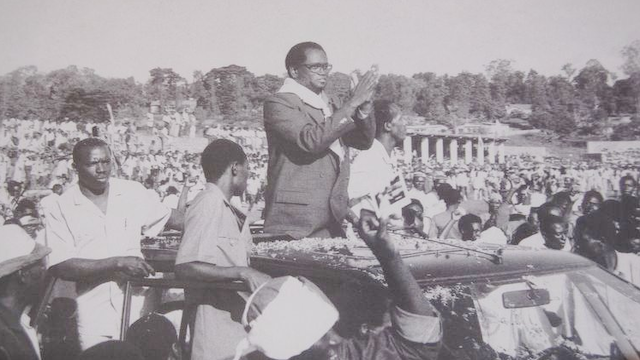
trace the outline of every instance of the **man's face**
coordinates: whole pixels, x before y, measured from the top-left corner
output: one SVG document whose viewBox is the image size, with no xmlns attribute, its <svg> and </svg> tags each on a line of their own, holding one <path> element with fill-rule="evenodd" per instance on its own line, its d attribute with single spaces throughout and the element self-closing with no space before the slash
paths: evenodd
<svg viewBox="0 0 640 360">
<path fill-rule="evenodd" d="M 600 200 L 595 197 L 591 197 L 584 203 L 583 208 L 583 213 L 586 215 L 594 212 L 598 210 L 601 204 Z"/>
<path fill-rule="evenodd" d="M 99 147 L 86 148 L 81 150 L 79 158 L 79 163 L 74 164 L 77 171 L 80 185 L 90 190 L 97 191 L 102 191 L 106 189 L 108 185 L 111 172 L 111 158 L 108 148 L 104 146 L 97 146 Z"/>
<path fill-rule="evenodd" d="M 306 61 L 298 67 L 293 75 L 295 80 L 315 93 L 320 93 L 325 88 L 327 81 L 329 72 L 328 70 L 312 71 L 315 66 L 321 65 L 327 65 L 328 63 L 327 57 L 324 51 L 317 49 L 308 49 L 305 51 L 306 57 Z"/>
<path fill-rule="evenodd" d="M 390 132 L 396 142 L 402 142 L 406 137 L 406 124 L 401 114 L 397 115 L 390 123 Z"/>
<path fill-rule="evenodd" d="M 542 234 L 545 240 L 545 245 L 550 248 L 554 249 L 559 250 L 563 248 L 566 242 L 566 237 L 568 229 L 567 225 L 564 223 L 554 223 L 549 225 L 546 230 L 542 232 Z"/>
<path fill-rule="evenodd" d="M 502 204 L 502 201 L 498 199 L 491 199 L 489 202 L 489 212 L 492 213 L 496 213 Z"/>
<path fill-rule="evenodd" d="M 249 177 L 250 173 L 249 166 L 249 160 L 247 159 L 242 163 L 236 163 L 236 175 L 234 179 L 235 188 L 234 191 L 234 195 L 239 196 L 246 190 L 247 185 L 247 181 Z"/>
<path fill-rule="evenodd" d="M 413 186 L 418 190 L 424 191 L 426 179 L 424 177 L 420 176 L 413 178 Z"/>
<path fill-rule="evenodd" d="M 469 227 L 464 228 L 461 234 L 463 240 L 466 241 L 476 241 L 479 237 L 482 231 L 482 225 L 479 223 L 475 222 L 470 224 L 472 225 Z"/>
<path fill-rule="evenodd" d="M 621 190 L 622 195 L 633 196 L 635 189 L 636 185 L 634 181 L 631 179 L 627 179 L 622 183 Z"/>
</svg>

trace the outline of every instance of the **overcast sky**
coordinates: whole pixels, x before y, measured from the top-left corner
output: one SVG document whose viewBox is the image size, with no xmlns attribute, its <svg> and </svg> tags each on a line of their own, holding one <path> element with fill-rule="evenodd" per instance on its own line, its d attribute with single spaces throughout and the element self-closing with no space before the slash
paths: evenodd
<svg viewBox="0 0 640 360">
<path fill-rule="evenodd" d="M 526 71 L 532 68 L 546 75 L 560 74 L 563 64 L 570 63 L 580 70 L 589 59 L 598 59 L 606 68 L 621 75 L 621 49 L 640 37 L 640 0 L 503 0 L 446 1 L 406 0 L 387 1 L 377 0 L 268 0 L 243 1 L 198 0 L 90 0 L 0 0 L 0 75 L 22 66 L 35 64 L 42 72 L 73 65 L 91 68 L 104 77 L 134 77 L 141 82 L 147 81 L 150 68 L 169 66 L 191 82 L 194 69 L 204 71 L 231 64 L 244 66 L 256 75 L 284 73 L 284 57 L 289 48 L 297 42 L 314 40 L 324 46 L 335 71 L 347 72 L 379 64 L 380 72 L 408 75 L 421 72 L 457 74 L 462 71 L 484 72 L 485 66 L 495 59 L 512 59 L 515 69 Z"/>
</svg>

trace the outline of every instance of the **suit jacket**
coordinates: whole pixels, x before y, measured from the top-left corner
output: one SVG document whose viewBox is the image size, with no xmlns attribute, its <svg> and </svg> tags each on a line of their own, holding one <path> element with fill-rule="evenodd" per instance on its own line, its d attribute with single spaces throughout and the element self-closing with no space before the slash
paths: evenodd
<svg viewBox="0 0 640 360">
<path fill-rule="evenodd" d="M 267 137 L 269 157 L 267 177 L 268 181 L 265 197 L 265 233 L 286 234 L 298 239 L 305 237 L 333 237 L 342 235 L 341 224 L 347 212 L 348 200 L 347 189 L 349 178 L 349 147 L 360 149 L 367 149 L 371 146 L 375 133 L 375 122 L 370 118 L 359 120 L 354 117 L 338 119 L 334 116 L 325 119 L 321 109 L 315 108 L 303 102 L 297 95 L 289 93 L 279 93 L 265 100 L 264 109 L 265 130 Z M 345 155 L 342 161 L 329 147 L 336 139 L 340 139 Z M 341 106 L 336 99 L 331 99 L 330 105 L 334 111 Z"/>
</svg>

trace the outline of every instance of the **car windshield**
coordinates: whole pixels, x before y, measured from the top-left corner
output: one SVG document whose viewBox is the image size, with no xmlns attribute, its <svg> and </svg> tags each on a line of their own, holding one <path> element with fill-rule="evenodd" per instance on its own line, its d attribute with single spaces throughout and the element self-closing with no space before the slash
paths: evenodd
<svg viewBox="0 0 640 360">
<path fill-rule="evenodd" d="M 537 276 L 523 276 L 517 280 L 436 286 L 425 289 L 425 295 L 440 310 L 443 320 L 444 343 L 440 358 L 473 359 L 545 359 L 549 358 L 572 359 L 603 359 L 634 358 L 640 348 L 640 329 L 637 323 L 637 316 L 640 312 L 640 292 L 637 288 L 596 267 Z"/>
</svg>

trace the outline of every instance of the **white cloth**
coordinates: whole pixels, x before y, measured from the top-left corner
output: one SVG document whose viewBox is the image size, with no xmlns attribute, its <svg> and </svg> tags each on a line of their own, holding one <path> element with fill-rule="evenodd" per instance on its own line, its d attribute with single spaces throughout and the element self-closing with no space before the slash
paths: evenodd
<svg viewBox="0 0 640 360">
<path fill-rule="evenodd" d="M 348 188 L 349 199 L 352 199 L 371 194 L 375 195 L 384 191 L 386 187 L 390 185 L 392 181 L 398 174 L 396 170 L 397 161 L 393 152 L 390 157 L 383 145 L 376 139 L 374 139 L 371 147 L 367 150 L 361 151 L 355 158 L 351 166 L 351 173 Z"/>
<path fill-rule="evenodd" d="M 142 257 L 140 246 L 141 233 L 150 236 L 156 235 L 163 229 L 171 214 L 171 210 L 160 203 L 158 196 L 154 197 L 138 182 L 110 178 L 107 213 L 105 214 L 86 197 L 82 194 L 78 185 L 74 185 L 63 194 L 45 219 L 47 244 L 52 250 L 49 259 L 49 267 L 72 258 L 90 259 L 95 260 L 118 256 L 135 256 Z M 123 292 L 114 281 L 96 285 L 78 282 L 76 286 L 78 293 L 78 328 L 82 348 L 85 349 L 98 342 L 118 337 L 123 296 Z"/>
<path fill-rule="evenodd" d="M 640 255 L 633 253 L 626 253 L 616 252 L 617 258 L 617 263 L 616 270 L 620 275 L 624 279 L 639 287 L 640 287 Z"/>
<path fill-rule="evenodd" d="M 296 95 L 305 103 L 315 108 L 322 110 L 325 119 L 332 115 L 332 111 L 328 104 L 324 99 L 324 93 L 317 94 L 290 78 L 286 78 L 282 86 L 277 93 L 291 93 Z M 340 139 L 336 139 L 330 146 L 330 150 L 336 154 L 342 162 L 344 158 L 345 152 L 340 142 Z"/>
<path fill-rule="evenodd" d="M 545 240 L 540 232 L 536 232 L 535 234 L 528 237 L 522 240 L 518 245 L 538 249 L 549 249 L 545 244 Z M 570 241 L 566 241 L 562 251 L 571 251 L 571 246 Z"/>
<path fill-rule="evenodd" d="M 33 328 L 30 324 L 31 319 L 28 314 L 32 307 L 27 307 L 20 317 L 20 323 L 27 336 L 33 347 L 38 357 L 38 360 L 42 358 L 40 350 L 39 340 L 38 339 L 38 335 L 35 328 Z"/>
<path fill-rule="evenodd" d="M 500 229 L 494 226 L 492 226 L 486 230 L 482 231 L 477 241 L 477 242 L 497 244 L 500 245 L 507 245 L 507 237 L 504 232 Z"/>
</svg>

